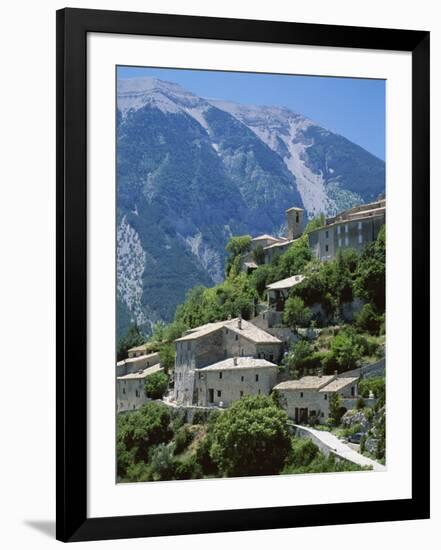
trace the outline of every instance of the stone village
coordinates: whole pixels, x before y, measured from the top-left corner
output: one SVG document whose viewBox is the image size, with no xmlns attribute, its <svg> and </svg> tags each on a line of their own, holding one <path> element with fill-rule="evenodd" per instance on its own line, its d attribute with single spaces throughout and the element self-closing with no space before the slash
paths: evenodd
<svg viewBox="0 0 441 550">
<path fill-rule="evenodd" d="M 312 417 L 319 423 L 325 423 L 329 417 L 329 406 L 332 395 L 338 394 L 343 408 L 347 410 L 354 408 L 358 397 L 358 379 L 361 372 L 326 375 L 307 375 L 297 380 L 284 378 L 278 367 L 292 342 L 299 338 L 290 328 L 280 326 L 285 302 L 290 291 L 303 280 L 304 275 L 297 275 L 266 285 L 267 302 L 264 308 L 248 321 L 240 317 L 206 324 L 189 330 L 175 341 L 176 354 L 173 387 L 163 399 L 168 405 L 185 408 L 225 408 L 245 395 L 267 395 L 276 391 L 290 419 L 299 424 L 306 424 Z M 340 249 L 349 248 L 360 250 L 367 244 L 374 241 L 385 222 L 385 199 L 355 207 L 326 220 L 323 226 L 308 233 L 309 245 L 317 260 L 324 261 L 334 258 Z M 116 363 L 116 403 L 117 413 L 137 409 L 148 401 L 143 388 L 146 380 L 152 374 L 162 371 L 158 353 L 148 353 L 145 345 L 129 349 L 127 359 Z M 270 262 L 275 252 L 284 251 L 303 234 L 304 210 L 290 207 L 286 212 L 287 220 L 287 237 L 262 235 L 252 239 L 251 252 L 242 258 L 242 270 L 250 271 L 257 268 L 252 250 L 260 247 L 263 252 L 263 262 Z"/>
</svg>

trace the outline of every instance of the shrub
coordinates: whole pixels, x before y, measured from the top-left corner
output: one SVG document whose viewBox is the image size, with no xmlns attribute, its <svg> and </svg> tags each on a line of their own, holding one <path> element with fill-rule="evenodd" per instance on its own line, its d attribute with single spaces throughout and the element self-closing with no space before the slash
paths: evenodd
<svg viewBox="0 0 441 550">
<path fill-rule="evenodd" d="M 376 313 L 372 304 L 369 303 L 364 305 L 360 311 L 356 316 L 355 321 L 356 326 L 361 330 L 365 331 L 378 336 L 382 322 L 382 317 Z"/>
<path fill-rule="evenodd" d="M 284 310 L 283 316 L 283 320 L 286 325 L 290 327 L 294 330 L 296 330 L 298 326 L 307 326 L 311 319 L 311 312 L 309 308 L 305 306 L 304 301 L 297 296 L 291 296 L 286 300 Z"/>
<path fill-rule="evenodd" d="M 231 476 L 250 475 L 267 475 L 279 473 L 290 448 L 290 438 L 287 425 L 288 418 L 285 412 L 279 409 L 270 397 L 258 396 L 247 396 L 234 403 L 231 407 L 220 415 L 213 427 L 212 433 L 213 441 L 210 451 L 210 455 L 223 475 Z"/>
<path fill-rule="evenodd" d="M 196 451 L 196 459 L 198 463 L 201 468 L 204 475 L 212 476 L 217 474 L 218 470 L 217 465 L 213 459 L 210 453 L 212 445 L 212 438 L 209 433 L 199 444 Z"/>
<path fill-rule="evenodd" d="M 356 409 L 360 410 L 364 408 L 365 404 L 363 397 L 359 397 L 356 404 Z"/>
<path fill-rule="evenodd" d="M 138 411 L 127 413 L 122 415 L 118 415 L 117 422 L 117 453 L 118 475 L 124 477 L 130 464 L 140 462 L 147 462 L 151 450 L 155 445 L 169 441 L 173 433 L 170 427 L 170 422 L 171 418 L 168 408 L 160 403 L 150 402 L 145 405 Z"/>
<path fill-rule="evenodd" d="M 195 479 L 202 478 L 203 474 L 201 467 L 194 456 L 190 456 L 177 462 L 175 469 L 174 478 L 178 480 Z"/>
<path fill-rule="evenodd" d="M 193 439 L 193 433 L 189 430 L 188 426 L 182 426 L 175 435 L 174 440 L 174 455 L 179 454 L 185 449 L 186 449 Z"/>
<path fill-rule="evenodd" d="M 168 387 L 168 378 L 166 374 L 162 372 L 157 372 L 147 377 L 145 384 L 145 392 L 147 396 L 152 399 L 160 399 L 164 396 L 167 391 Z"/>
</svg>

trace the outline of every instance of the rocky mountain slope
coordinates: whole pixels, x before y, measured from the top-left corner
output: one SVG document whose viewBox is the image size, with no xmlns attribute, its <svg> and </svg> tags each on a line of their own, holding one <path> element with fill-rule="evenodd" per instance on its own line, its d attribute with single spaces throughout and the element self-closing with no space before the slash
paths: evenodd
<svg viewBox="0 0 441 550">
<path fill-rule="evenodd" d="M 151 78 L 118 80 L 117 102 L 117 261 L 118 335 L 122 334 L 134 319 L 147 332 L 153 321 L 171 319 L 177 304 L 183 301 L 186 291 L 197 284 L 212 285 L 222 280 L 225 257 L 225 244 L 230 236 L 236 234 L 283 233 L 285 209 L 292 206 L 304 207 L 310 217 L 321 212 L 330 214 L 354 204 L 374 199 L 384 191 L 384 163 L 357 145 L 316 125 L 308 119 L 285 108 L 248 106 L 198 97 L 176 84 Z"/>
</svg>

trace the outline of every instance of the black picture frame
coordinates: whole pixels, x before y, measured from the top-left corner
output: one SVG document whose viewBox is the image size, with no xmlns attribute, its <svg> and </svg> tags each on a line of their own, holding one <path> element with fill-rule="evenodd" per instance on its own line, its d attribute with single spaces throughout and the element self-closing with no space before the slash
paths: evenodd
<svg viewBox="0 0 441 550">
<path fill-rule="evenodd" d="M 77 541 L 310 526 L 351 523 L 420 519 L 429 518 L 429 33 L 424 31 L 381 29 L 295 23 L 77 9 L 64 9 L 57 12 L 57 266 L 57 417 L 56 430 L 57 473 L 56 538 L 62 541 Z M 418 441 L 412 440 L 412 499 L 251 509 L 95 518 L 87 518 L 87 216 L 86 37 L 89 32 L 161 36 L 350 48 L 406 51 L 412 54 L 412 322 L 412 428 L 418 420 Z"/>
</svg>

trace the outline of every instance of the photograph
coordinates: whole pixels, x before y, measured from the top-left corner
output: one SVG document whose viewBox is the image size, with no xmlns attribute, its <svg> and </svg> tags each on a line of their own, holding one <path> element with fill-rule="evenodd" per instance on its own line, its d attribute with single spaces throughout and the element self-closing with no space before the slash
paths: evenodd
<svg viewBox="0 0 441 550">
<path fill-rule="evenodd" d="M 116 483 L 126 483 L 236 477 L 386 470 L 386 281 L 385 80 L 127 66 L 118 65 L 115 77 L 116 111 L 116 321 Z"/>
</svg>

